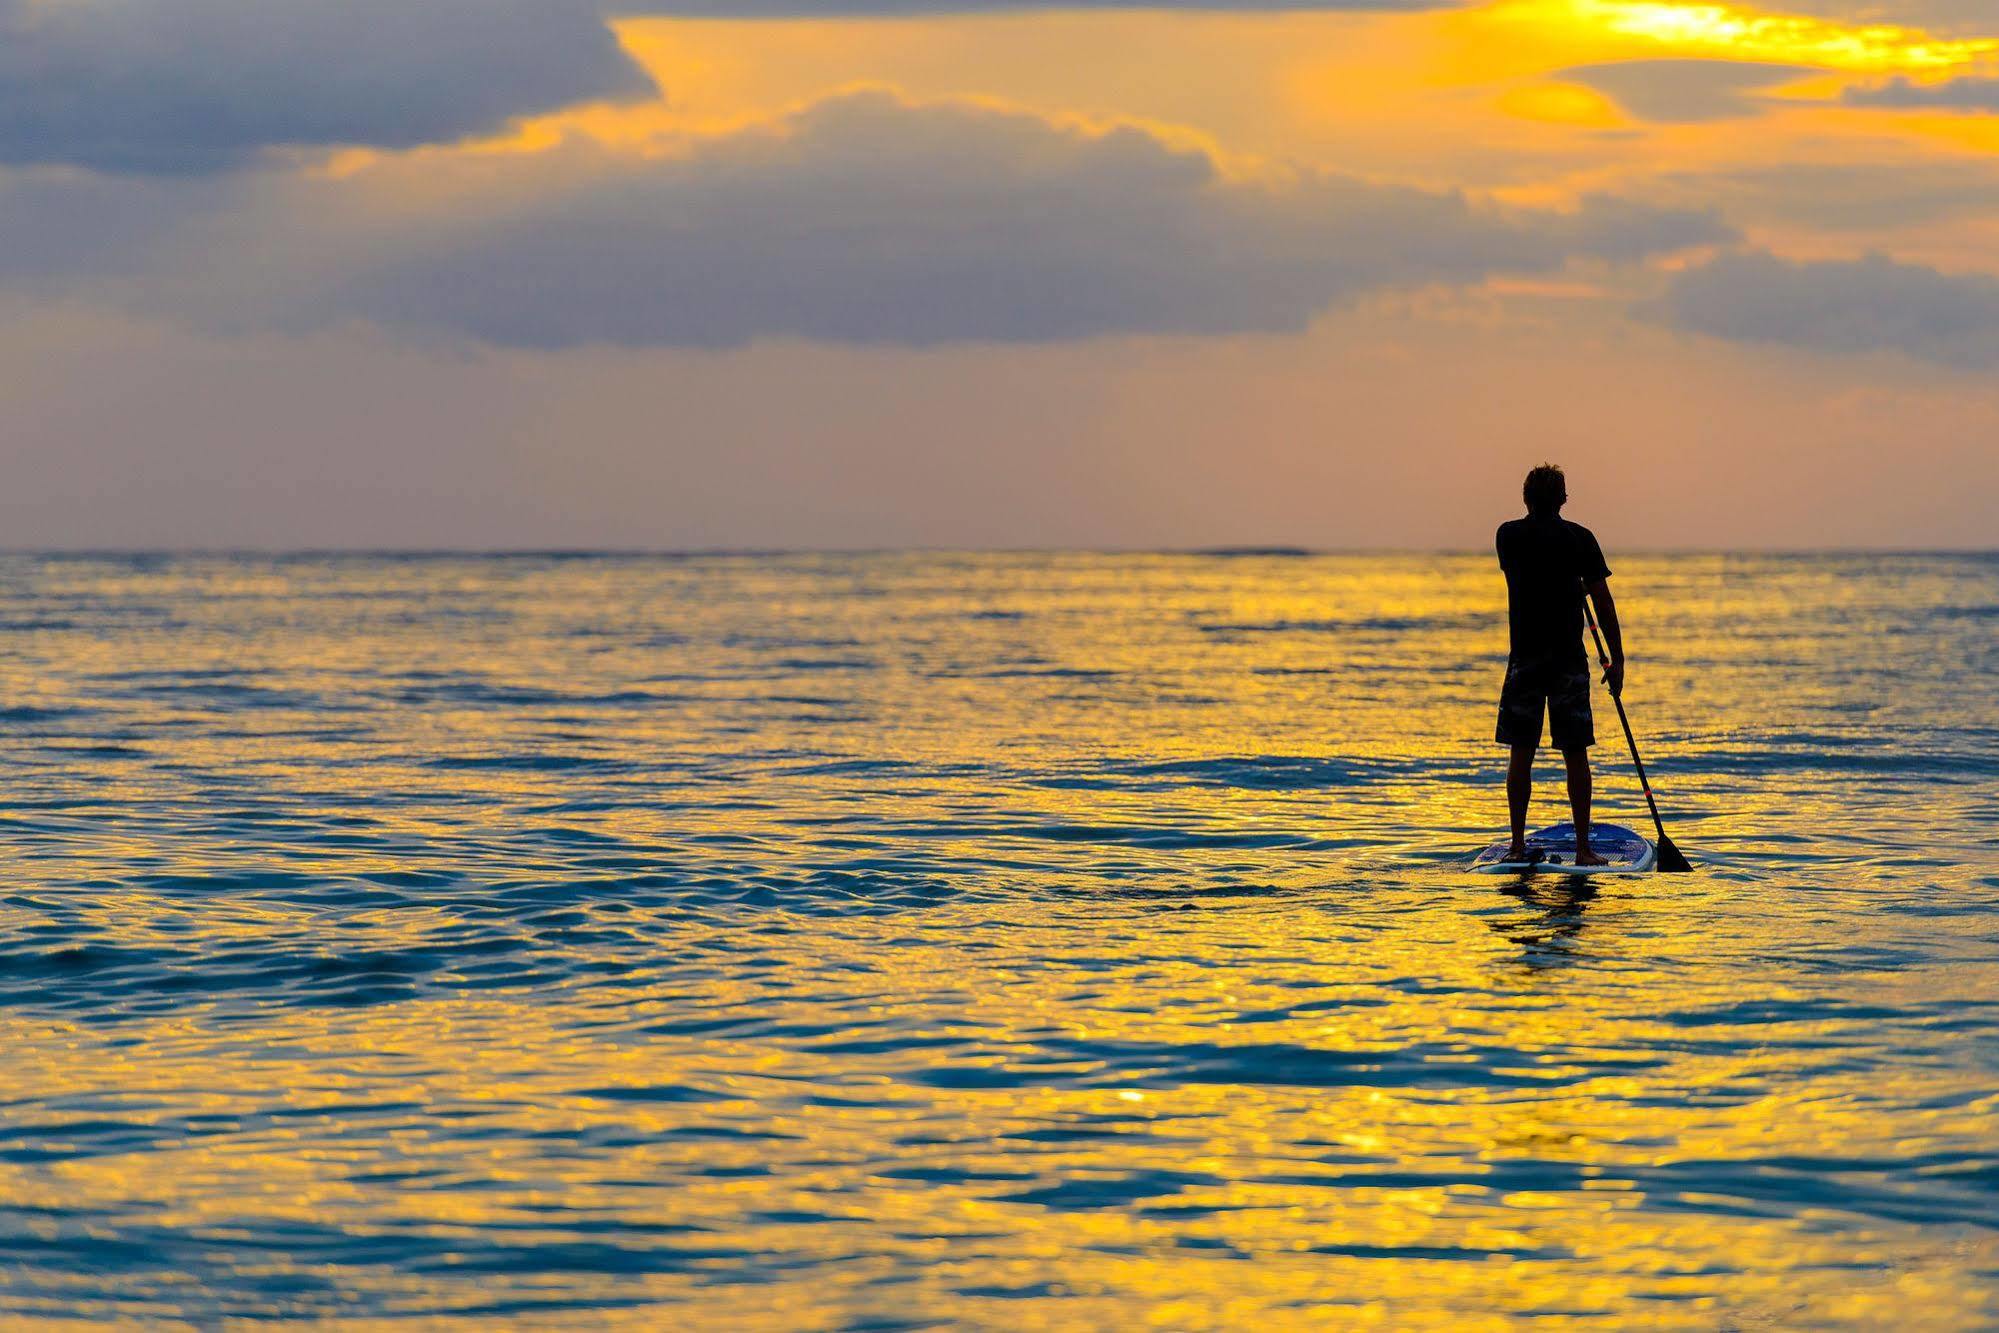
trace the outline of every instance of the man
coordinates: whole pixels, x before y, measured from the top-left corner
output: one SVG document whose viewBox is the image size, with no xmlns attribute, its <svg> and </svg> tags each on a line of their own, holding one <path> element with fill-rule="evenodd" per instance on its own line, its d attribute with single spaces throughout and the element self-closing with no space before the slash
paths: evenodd
<svg viewBox="0 0 1999 1333">
<path fill-rule="evenodd" d="M 1617 612 L 1606 582 L 1609 572 L 1597 539 L 1587 528 L 1560 517 L 1567 496 L 1564 473 L 1558 466 L 1544 464 L 1528 472 L 1522 489 L 1528 516 L 1501 524 L 1496 537 L 1497 554 L 1508 584 L 1510 651 L 1500 702 L 1496 740 L 1511 747 L 1507 784 L 1512 840 L 1508 859 L 1526 859 L 1525 825 L 1545 706 L 1551 741 L 1565 759 L 1579 866 L 1606 863 L 1589 846 L 1592 783 L 1588 749 L 1594 742 L 1588 658 L 1582 645 L 1584 588 L 1594 603 L 1611 659 L 1604 678 L 1613 697 L 1621 695 L 1625 663 Z"/>
</svg>

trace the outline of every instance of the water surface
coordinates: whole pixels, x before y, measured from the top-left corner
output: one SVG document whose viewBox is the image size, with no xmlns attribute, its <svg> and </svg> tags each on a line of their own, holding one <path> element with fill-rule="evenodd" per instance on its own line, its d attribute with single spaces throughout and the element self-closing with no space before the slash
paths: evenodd
<svg viewBox="0 0 1999 1333">
<path fill-rule="evenodd" d="M 1503 589 L 1486 556 L 899 555 L 642 558 L 39 558 L 0 559 L 7 883 L 0 897 L 0 1319 L 208 1328 L 234 1320 L 438 1327 L 1484 1327 L 1995 1327 L 1999 1313 L 1999 558 L 1612 556 L 1634 660 L 1627 693 L 1677 839 L 1702 873 L 1602 883 L 1472 881 L 1460 862 L 1504 823 L 1492 714 L 1504 650 Z M 1637 825 L 1643 812 L 1605 712 L 1599 813 Z M 1538 814 L 1561 818 L 1557 766 L 1545 765 Z"/>
</svg>

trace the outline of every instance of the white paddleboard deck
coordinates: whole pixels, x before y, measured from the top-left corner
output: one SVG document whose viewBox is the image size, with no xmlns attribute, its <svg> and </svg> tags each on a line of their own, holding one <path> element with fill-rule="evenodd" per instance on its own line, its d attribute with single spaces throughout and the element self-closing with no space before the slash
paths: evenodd
<svg viewBox="0 0 1999 1333">
<path fill-rule="evenodd" d="M 1492 844 L 1474 858 L 1469 868 L 1473 874 L 1520 874 L 1537 872 L 1570 875 L 1634 874 L 1649 873 L 1656 867 L 1656 849 L 1651 842 L 1630 829 L 1613 824 L 1593 823 L 1590 829 L 1591 850 L 1607 861 L 1601 866 L 1576 866 L 1575 828 L 1569 822 L 1528 833 L 1526 840 L 1530 860 L 1506 859 L 1510 842 L 1503 840 Z"/>
</svg>

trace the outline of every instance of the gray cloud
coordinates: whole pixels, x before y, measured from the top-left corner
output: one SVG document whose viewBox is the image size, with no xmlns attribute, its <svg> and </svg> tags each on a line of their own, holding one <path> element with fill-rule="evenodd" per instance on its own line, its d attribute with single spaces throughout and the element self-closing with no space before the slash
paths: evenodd
<svg viewBox="0 0 1999 1333">
<path fill-rule="evenodd" d="M 136 4 L 113 0 L 0 0 L 0 165 L 75 165 L 112 172 L 195 173 L 237 166 L 267 147 L 363 144 L 394 148 L 447 140 L 502 126 L 508 118 L 585 100 L 647 93 L 652 87 L 593 13 L 562 0 L 191 0 Z"/>
<path fill-rule="evenodd" d="M 1962 158 L 1912 159 L 1906 154 L 1889 161 L 1858 159 L 1841 162 L 1799 162 L 1718 172 L 1665 173 L 1651 179 L 1648 193 L 1664 201 L 1696 201 L 1715 208 L 1747 229 L 1773 222 L 1833 232 L 1860 232 L 1904 229 L 1946 219 L 1988 213 L 1999 206 L 1999 164 Z"/>
<path fill-rule="evenodd" d="M 1194 334 L 1302 330 L 1322 311 L 1373 290 L 1475 282 L 1493 273 L 1550 271 L 1579 256 L 1618 261 L 1728 238 L 1728 230 L 1708 213 L 1658 211 L 1614 200 L 1593 200 L 1575 214 L 1496 211 L 1461 197 L 1311 172 L 1273 183 L 1232 179 L 1209 156 L 1128 127 L 1093 134 L 1032 115 L 961 103 L 911 105 L 884 91 L 833 97 L 775 124 L 704 142 L 681 158 L 603 161 L 593 173 L 558 188 L 518 194 L 471 229 L 437 232 L 397 245 L 390 259 L 341 272 L 312 312 L 463 334 L 502 345 L 549 348 L 593 343 L 721 347 L 773 336 L 913 346 L 966 341 L 1038 341 L 1133 333 Z"/>
<path fill-rule="evenodd" d="M 1897 108 L 1929 108 L 1978 112 L 1999 113 L 1999 78 L 1962 77 L 1937 83 L 1920 84 L 1898 77 L 1884 84 L 1848 88 L 1842 98 L 1848 105 Z"/>
<path fill-rule="evenodd" d="M 234 192 L 217 189 L 216 182 L 164 177 L 129 178 L 72 173 L 0 172 L 0 284 L 0 290 L 56 295 L 73 294 L 80 280 L 104 284 L 144 274 L 156 261 L 161 245 L 192 220 L 206 217 Z"/>
<path fill-rule="evenodd" d="M 1857 261 L 1792 262 L 1764 252 L 1728 254 L 1677 274 L 1666 294 L 1648 313 L 1673 327 L 1735 341 L 1780 344 L 1816 351 L 1849 354 L 1888 351 L 1959 368 L 1984 368 L 1999 364 L 1999 279 L 1981 274 L 1951 274 L 1874 255 Z"/>
<path fill-rule="evenodd" d="M 1688 123 L 1755 115 L 1764 108 L 1752 93 L 1811 71 L 1791 65 L 1692 59 L 1660 59 L 1631 61 L 1578 67 L 1564 71 L 1565 76 L 1605 94 L 1634 116 L 1650 121 Z"/>
<path fill-rule="evenodd" d="M 1914 26 L 1940 36 L 1973 37 L 1990 34 L 1993 14 L 1991 0 L 1788 0 L 1781 8 L 1783 12 L 1811 15 L 1857 24 L 1897 24 Z"/>
<path fill-rule="evenodd" d="M 1418 11 L 1453 7 L 1465 0 L 634 0 L 611 8 L 622 15 L 644 13 L 670 17 L 745 18 L 925 17 L 938 15 L 1073 10 L 1137 10 L 1251 12 Z"/>
</svg>

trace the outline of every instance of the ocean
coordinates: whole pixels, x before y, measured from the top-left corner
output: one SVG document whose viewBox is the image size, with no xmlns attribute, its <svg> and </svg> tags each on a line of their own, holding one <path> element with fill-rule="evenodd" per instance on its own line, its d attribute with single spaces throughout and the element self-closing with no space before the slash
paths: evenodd
<svg viewBox="0 0 1999 1333">
<path fill-rule="evenodd" d="M 0 847 L 0 1324 L 17 1325 L 859 1329 L 1020 1328 L 1999 1328 L 1999 556 L 1631 554 L 1610 551 L 1632 661 L 1626 696 L 1670 831 L 1699 873 L 1602 881 L 1473 879 L 1462 863 L 1506 822 L 1493 710 L 1505 651 L 1504 590 L 1489 555 L 949 554 L 602 556 L 8 556 L 0 559 Z M 1598 817 L 1650 831 L 1613 714 L 1598 688 Z M 1534 823 L 1565 819 L 1557 760 L 1542 765 Z"/>
</svg>

